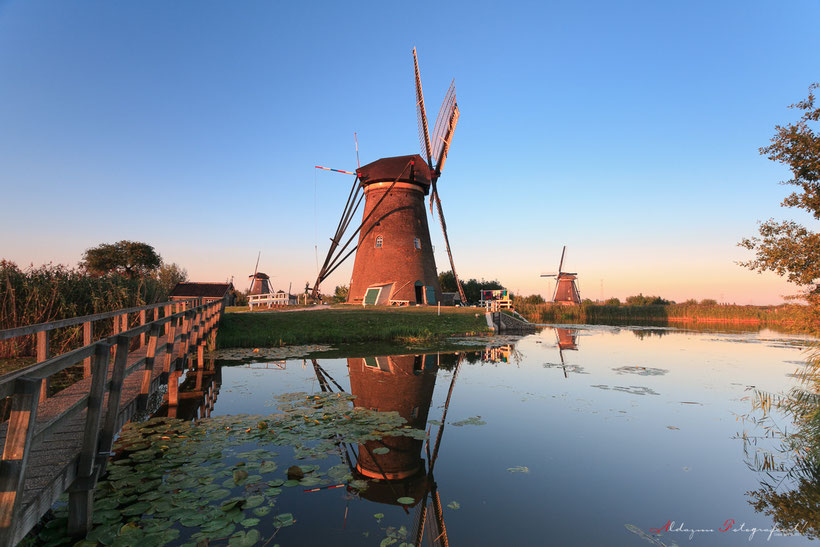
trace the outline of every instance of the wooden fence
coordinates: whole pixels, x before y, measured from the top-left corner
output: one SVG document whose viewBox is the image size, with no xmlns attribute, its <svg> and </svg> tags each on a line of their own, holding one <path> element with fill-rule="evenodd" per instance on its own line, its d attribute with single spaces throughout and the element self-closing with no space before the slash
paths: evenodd
<svg viewBox="0 0 820 547">
<path fill-rule="evenodd" d="M 189 354 L 196 354 L 196 366 L 203 368 L 205 345 L 213 345 L 218 323 L 224 310 L 224 299 L 202 305 L 197 300 L 170 302 L 126 309 L 0 331 L 0 341 L 23 336 L 36 336 L 38 363 L 0 377 L 0 400 L 11 399 L 9 418 L 0 427 L 0 441 L 4 445 L 0 467 L 0 546 L 13 545 L 22 539 L 63 492 L 69 491 L 69 534 L 81 536 L 91 530 L 93 490 L 106 465 L 116 434 L 135 412 L 145 407 L 149 397 L 170 374 L 187 367 Z M 49 335 L 54 329 L 83 325 L 84 346 L 58 356 L 49 357 Z M 49 380 L 59 373 L 83 362 L 83 378 L 55 393 L 49 393 Z M 95 322 L 113 320 L 114 334 L 93 342 Z"/>
</svg>

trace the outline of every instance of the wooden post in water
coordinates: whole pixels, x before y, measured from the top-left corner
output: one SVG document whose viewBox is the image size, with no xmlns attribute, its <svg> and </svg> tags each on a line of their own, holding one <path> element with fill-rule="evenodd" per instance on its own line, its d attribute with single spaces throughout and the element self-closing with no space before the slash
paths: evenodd
<svg viewBox="0 0 820 547">
<path fill-rule="evenodd" d="M 16 526 L 19 520 L 25 481 L 25 472 L 33 438 L 41 389 L 42 379 L 19 378 L 15 382 L 11 410 L 0 467 L 0 545 L 14 545 L 19 538 L 15 538 Z"/>
<path fill-rule="evenodd" d="M 92 378 L 81 450 L 78 458 L 76 478 L 69 490 L 69 498 L 68 533 L 73 536 L 83 536 L 90 532 L 92 524 L 93 496 L 93 490 L 96 484 L 95 467 L 100 424 L 102 415 L 102 405 L 109 361 L 112 345 L 100 342 L 96 347 L 92 368 Z"/>
</svg>

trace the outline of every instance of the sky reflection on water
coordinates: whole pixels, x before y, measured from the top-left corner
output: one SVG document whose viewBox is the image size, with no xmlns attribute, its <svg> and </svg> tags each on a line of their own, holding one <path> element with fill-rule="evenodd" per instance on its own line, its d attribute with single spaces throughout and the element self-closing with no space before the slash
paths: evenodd
<svg viewBox="0 0 820 547">
<path fill-rule="evenodd" d="M 550 328 L 494 350 L 466 346 L 462 354 L 341 359 L 293 360 L 275 365 L 258 362 L 221 367 L 219 393 L 211 414 L 272 414 L 275 394 L 321 391 L 323 380 L 328 390 L 341 388 L 358 396 L 356 404 L 380 410 L 396 410 L 414 426 L 430 428 L 429 451 L 433 451 L 449 388 L 453 389 L 435 467 L 435 480 L 430 480 L 427 448 L 422 441 L 385 442 L 392 450 L 383 456 L 371 452 L 377 445 L 351 447 L 357 478 L 387 474 L 394 478 L 357 497 L 340 488 L 313 493 L 291 488 L 276 504 L 294 513 L 298 524 L 281 530 L 275 540 L 283 545 L 380 544 L 387 526 L 407 528 L 409 542 L 418 521 L 420 493 L 437 484 L 447 536 L 452 545 L 647 545 L 627 525 L 647 532 L 671 521 L 685 529 L 711 529 L 715 532 L 665 532 L 660 540 L 667 544 L 720 545 L 749 544 L 748 532 L 719 532 L 729 518 L 747 527 L 770 528 L 772 519 L 753 510 L 745 493 L 759 487 L 760 474 L 748 468 L 739 436 L 745 426 L 736 417 L 749 413 L 751 389 L 786 392 L 810 342 L 807 338 L 764 331 L 757 333 L 694 332 L 669 329 L 581 326 L 567 330 Z M 397 492 L 411 493 L 417 502 L 406 509 L 391 500 Z M 772 537 L 771 543 L 796 545 L 808 542 L 803 537 Z M 761 531 L 751 541 L 767 541 Z M 426 520 L 436 525 L 432 508 Z"/>
</svg>

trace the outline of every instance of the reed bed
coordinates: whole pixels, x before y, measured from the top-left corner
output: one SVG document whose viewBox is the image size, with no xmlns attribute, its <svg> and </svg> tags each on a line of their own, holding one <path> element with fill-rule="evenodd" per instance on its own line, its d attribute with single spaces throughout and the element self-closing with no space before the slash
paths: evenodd
<svg viewBox="0 0 820 547">
<path fill-rule="evenodd" d="M 90 276 L 80 270 L 62 265 L 48 264 L 23 270 L 12 262 L 0 259 L 0 329 L 5 329 L 143 305 L 166 300 L 170 289 L 152 277 L 128 278 L 120 275 Z M 35 349 L 33 336 L 0 341 L 0 360 L 16 360 L 33 356 Z M 82 328 L 78 326 L 53 331 L 51 337 L 52 354 L 62 353 L 82 344 Z M 95 327 L 97 338 L 109 334 L 101 324 Z"/>
</svg>

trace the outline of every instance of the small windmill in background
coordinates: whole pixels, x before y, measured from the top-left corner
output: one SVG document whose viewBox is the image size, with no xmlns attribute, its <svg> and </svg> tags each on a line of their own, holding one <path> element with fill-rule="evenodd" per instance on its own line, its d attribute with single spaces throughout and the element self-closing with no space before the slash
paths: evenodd
<svg viewBox="0 0 820 547">
<path fill-rule="evenodd" d="M 562 253 L 557 273 L 547 274 L 542 274 L 541 277 L 556 277 L 556 286 L 552 298 L 550 302 L 565 305 L 578 305 L 581 301 L 580 294 L 575 281 L 577 278 L 577 273 L 564 272 L 562 269 L 566 250 L 566 246 L 563 247 Z"/>
<path fill-rule="evenodd" d="M 264 273 L 258 271 L 259 260 L 261 257 L 261 251 L 259 251 L 254 273 L 253 275 L 248 277 L 251 279 L 248 295 L 259 295 L 272 293 L 269 276 Z"/>
</svg>

